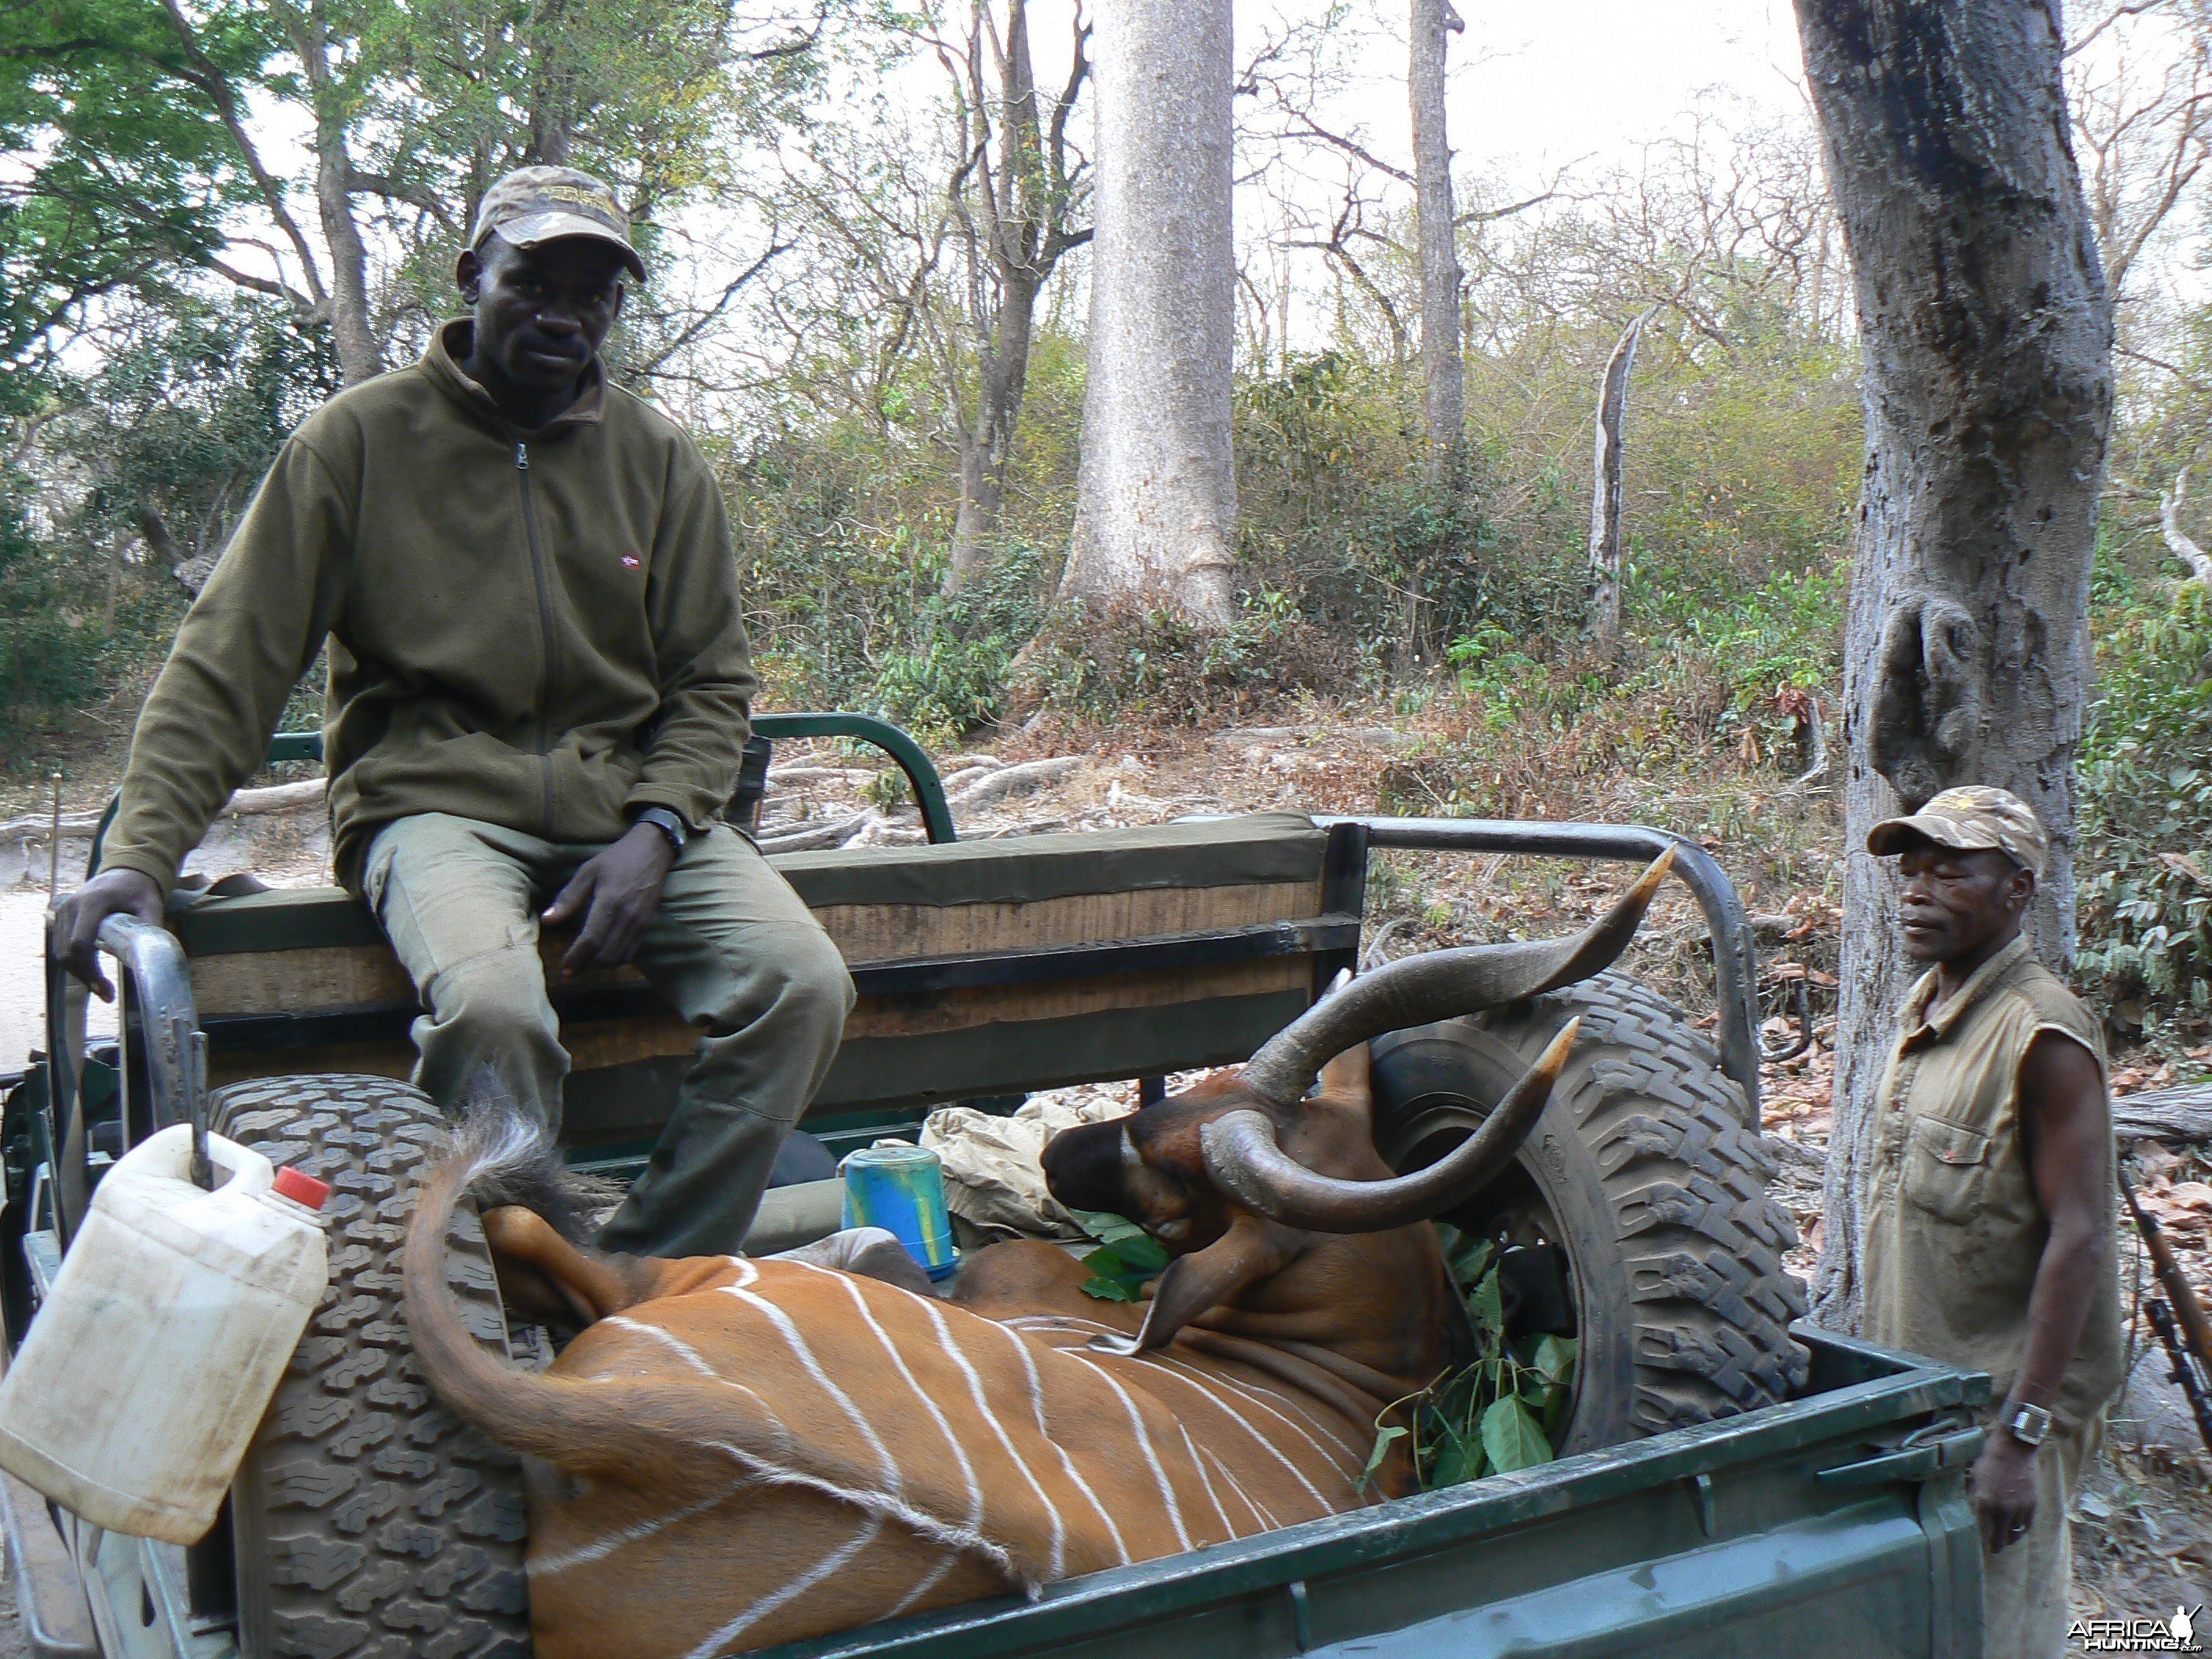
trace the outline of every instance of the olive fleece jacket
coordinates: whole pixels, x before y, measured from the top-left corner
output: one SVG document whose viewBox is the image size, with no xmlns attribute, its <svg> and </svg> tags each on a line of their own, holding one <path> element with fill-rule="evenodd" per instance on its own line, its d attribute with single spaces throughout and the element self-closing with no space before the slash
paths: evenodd
<svg viewBox="0 0 2212 1659">
<path fill-rule="evenodd" d="M 337 874 L 357 889 L 362 854 L 378 825 L 420 812 L 447 812 L 568 844 L 614 841 L 645 805 L 667 806 L 701 829 L 732 793 L 754 690 L 726 507 L 707 463 L 683 430 L 598 373 L 575 407 L 542 430 L 517 432 L 456 363 L 469 354 L 471 323 L 443 327 L 421 362 L 343 392 L 305 421 L 284 446 L 179 635 L 138 721 L 103 865 L 138 869 L 167 888 L 212 817 L 259 764 L 290 692 L 329 638 L 325 739 Z"/>
</svg>

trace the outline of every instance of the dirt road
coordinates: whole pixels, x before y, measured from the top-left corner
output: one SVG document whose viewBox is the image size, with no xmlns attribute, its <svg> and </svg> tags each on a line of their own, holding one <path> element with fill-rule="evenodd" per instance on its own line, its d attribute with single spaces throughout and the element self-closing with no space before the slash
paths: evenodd
<svg viewBox="0 0 2212 1659">
<path fill-rule="evenodd" d="M 0 1074 L 21 1069 L 30 1049 L 42 1043 L 44 937 L 47 896 L 42 887 L 0 891 Z M 94 1001 L 88 1014 L 88 1030 L 93 1035 L 112 1035 L 114 1030 L 112 1008 Z"/>
<path fill-rule="evenodd" d="M 28 1659 L 29 1651 L 20 1622 L 14 1585 L 4 1575 L 0 1575 L 0 1659 Z"/>
</svg>

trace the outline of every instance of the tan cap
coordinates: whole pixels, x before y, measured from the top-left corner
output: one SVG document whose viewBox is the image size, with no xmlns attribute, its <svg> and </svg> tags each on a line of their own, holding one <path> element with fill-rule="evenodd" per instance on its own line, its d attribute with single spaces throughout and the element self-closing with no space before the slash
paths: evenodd
<svg viewBox="0 0 2212 1659">
<path fill-rule="evenodd" d="M 2041 880 L 2046 871 L 2049 854 L 2048 836 L 2030 806 L 2006 790 L 1984 786 L 1966 786 L 1945 790 L 1930 799 L 1917 813 L 1878 823 L 1869 833 L 1866 846 L 1870 854 L 1885 856 L 1903 853 L 1917 839 L 1964 850 L 1991 849 L 2002 851 Z"/>
<path fill-rule="evenodd" d="M 589 237 L 610 243 L 621 252 L 630 271 L 641 283 L 647 276 L 642 260 L 629 242 L 629 219 L 612 189 L 600 179 L 573 168 L 533 166 L 514 170 L 495 182 L 483 197 L 470 246 L 477 249 L 492 232 L 516 246 L 529 247 L 567 237 Z"/>
</svg>

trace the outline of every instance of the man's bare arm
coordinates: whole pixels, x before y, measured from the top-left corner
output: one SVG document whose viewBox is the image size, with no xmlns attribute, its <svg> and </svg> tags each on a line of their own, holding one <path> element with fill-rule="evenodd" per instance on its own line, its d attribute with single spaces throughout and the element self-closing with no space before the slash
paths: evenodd
<svg viewBox="0 0 2212 1659">
<path fill-rule="evenodd" d="M 2110 1122 L 2103 1082 L 2096 1060 L 2081 1043 L 2052 1030 L 2036 1036 L 2022 1063 L 2019 1081 L 2020 1109 L 2032 1179 L 2051 1227 L 2029 1303 L 2029 1334 L 2012 1391 L 2015 1401 L 2047 1407 L 2055 1396 L 2075 1351 L 2094 1298 L 2100 1261 L 2095 1245 L 2112 1223 L 2113 1196 L 2108 1164 Z"/>
<path fill-rule="evenodd" d="M 2019 1110 L 2032 1181 L 2050 1227 L 2029 1301 L 2029 1334 L 2009 1397 L 2013 1401 L 2047 1407 L 2056 1396 L 2087 1317 L 2103 1258 L 2095 1245 L 2112 1220 L 2108 1151 L 2110 1127 L 2103 1082 L 2096 1060 L 2081 1043 L 2054 1031 L 2044 1031 L 2032 1041 L 2019 1073 Z M 2032 1526 L 2035 1510 L 2034 1449 L 1999 1428 L 1993 1433 L 1973 1472 L 1973 1503 L 1990 1549 L 2002 1550 Z"/>
</svg>

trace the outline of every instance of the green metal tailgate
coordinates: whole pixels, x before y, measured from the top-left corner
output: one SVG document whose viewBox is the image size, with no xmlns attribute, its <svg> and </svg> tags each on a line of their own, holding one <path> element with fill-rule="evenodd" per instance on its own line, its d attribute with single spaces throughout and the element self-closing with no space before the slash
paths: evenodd
<svg viewBox="0 0 2212 1659">
<path fill-rule="evenodd" d="M 1807 1395 L 1798 1401 L 1625 1446 L 1049 1587 L 1035 1602 L 999 1600 L 765 1651 L 775 1659 L 1007 1659 L 1048 1653 L 1096 1659 L 1489 1659 L 1490 1655 L 1633 1656 L 1644 1659 L 1976 1659 L 1982 1653 L 1980 1550 L 1962 1479 L 1976 1441 L 1968 1418 L 1989 1391 L 1986 1377 L 1802 1328 L 1814 1359 Z"/>
</svg>

